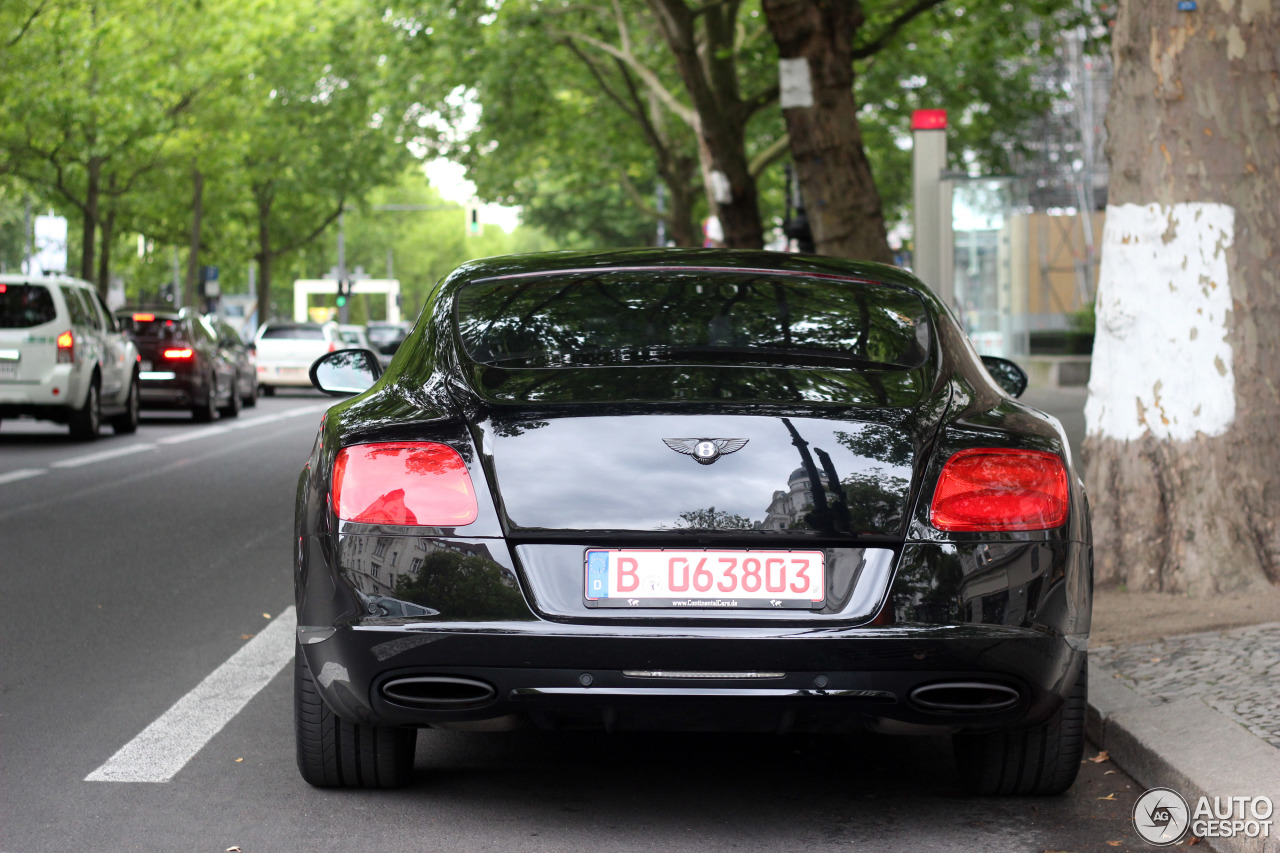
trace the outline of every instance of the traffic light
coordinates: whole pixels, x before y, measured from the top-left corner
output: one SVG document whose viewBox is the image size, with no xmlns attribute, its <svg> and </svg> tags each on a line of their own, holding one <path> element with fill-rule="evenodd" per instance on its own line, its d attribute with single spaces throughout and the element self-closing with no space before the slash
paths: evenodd
<svg viewBox="0 0 1280 853">
<path fill-rule="evenodd" d="M 339 280 L 337 284 L 338 288 L 336 300 L 336 306 L 343 309 L 347 304 L 350 288 L 350 283 L 346 280 Z"/>
</svg>

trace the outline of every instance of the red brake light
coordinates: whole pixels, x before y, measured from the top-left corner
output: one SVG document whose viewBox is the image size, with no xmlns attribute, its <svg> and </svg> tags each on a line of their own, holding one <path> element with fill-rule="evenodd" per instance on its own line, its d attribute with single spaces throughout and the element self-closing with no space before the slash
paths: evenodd
<svg viewBox="0 0 1280 853">
<path fill-rule="evenodd" d="M 182 360 L 191 359 L 194 355 L 194 351 L 190 348 L 182 348 L 178 349 L 167 349 L 162 352 L 165 359 Z"/>
<path fill-rule="evenodd" d="M 74 363 L 74 336 L 72 331 L 68 330 L 58 335 L 56 339 L 56 363 Z"/>
<path fill-rule="evenodd" d="M 134 313 L 131 318 L 136 322 L 151 322 L 155 320 L 155 315 L 151 313 Z"/>
<path fill-rule="evenodd" d="M 337 348 L 336 346 L 336 342 L 330 342 L 328 346 L 328 352 L 335 352 Z"/>
<path fill-rule="evenodd" d="M 1020 531 L 1052 529 L 1066 522 L 1069 502 L 1067 472 L 1060 456 L 1042 451 L 994 448 L 972 448 L 957 452 L 948 460 L 939 478 L 930 509 L 930 521 L 935 528 L 947 531 Z"/>
<path fill-rule="evenodd" d="M 0 294 L 7 292 L 7 284 L 1 283 L 0 284 Z"/>
<path fill-rule="evenodd" d="M 478 516 L 477 501 L 465 462 L 453 447 L 433 442 L 395 442 L 351 446 L 340 450 L 334 465 L 332 495 L 334 511 L 340 519 L 364 523 L 452 527 L 471 524 Z"/>
</svg>

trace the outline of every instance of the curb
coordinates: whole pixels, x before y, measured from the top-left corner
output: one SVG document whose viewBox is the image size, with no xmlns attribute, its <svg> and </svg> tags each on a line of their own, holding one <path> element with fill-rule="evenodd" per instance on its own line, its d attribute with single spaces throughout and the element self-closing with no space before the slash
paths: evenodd
<svg viewBox="0 0 1280 853">
<path fill-rule="evenodd" d="M 1131 689 L 1115 671 L 1091 660 L 1086 730 L 1093 743 L 1108 752 L 1112 760 L 1146 788 L 1164 786 L 1179 792 L 1194 807 L 1200 797 L 1268 796 L 1277 807 L 1269 838 L 1239 837 L 1208 839 L 1204 842 L 1217 853 L 1280 853 L 1280 752 L 1196 697 L 1157 704 Z"/>
</svg>

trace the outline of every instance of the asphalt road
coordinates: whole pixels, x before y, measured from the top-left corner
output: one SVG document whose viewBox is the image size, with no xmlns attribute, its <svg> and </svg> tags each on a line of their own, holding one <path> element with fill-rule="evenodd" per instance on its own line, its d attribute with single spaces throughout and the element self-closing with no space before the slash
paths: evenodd
<svg viewBox="0 0 1280 853">
<path fill-rule="evenodd" d="M 290 543 L 294 484 L 313 440 L 325 398 L 302 393 L 263 399 L 239 418 L 199 426 L 185 416 L 146 415 L 136 436 L 104 435 L 93 445 L 71 443 L 62 427 L 16 420 L 0 425 L 0 765 L 0 852 L 83 851 L 512 851 L 797 850 L 848 846 L 872 851 L 1103 851 L 1139 849 L 1128 815 L 1139 789 L 1109 762 L 1083 764 L 1080 782 L 1063 798 L 968 798 L 959 785 L 946 740 L 857 737 L 547 733 L 469 734 L 430 731 L 419 738 L 416 783 L 397 792 L 324 792 L 306 786 L 293 765 Z M 168 781 L 87 781 L 161 777 Z"/>
</svg>

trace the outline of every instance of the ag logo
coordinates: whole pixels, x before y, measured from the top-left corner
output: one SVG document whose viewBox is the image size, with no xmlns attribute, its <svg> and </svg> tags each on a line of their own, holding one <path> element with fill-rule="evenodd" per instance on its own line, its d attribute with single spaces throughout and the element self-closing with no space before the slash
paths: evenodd
<svg viewBox="0 0 1280 853">
<path fill-rule="evenodd" d="M 749 439 L 699 438 L 668 438 L 662 440 L 669 448 L 683 454 L 692 456 L 699 464 L 710 465 L 723 455 L 735 452 L 747 444 Z"/>
<path fill-rule="evenodd" d="M 1169 788 L 1158 787 L 1147 790 L 1139 797 L 1134 806 L 1132 818 L 1135 829 L 1143 840 L 1155 846 L 1168 846 L 1177 843 L 1186 833 L 1191 817 L 1190 810 L 1186 801 L 1181 795 Z"/>
</svg>

